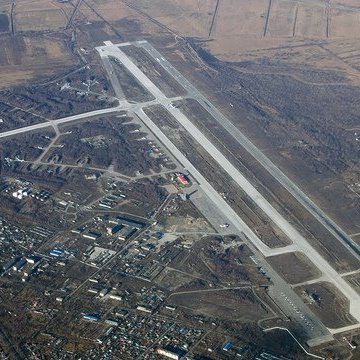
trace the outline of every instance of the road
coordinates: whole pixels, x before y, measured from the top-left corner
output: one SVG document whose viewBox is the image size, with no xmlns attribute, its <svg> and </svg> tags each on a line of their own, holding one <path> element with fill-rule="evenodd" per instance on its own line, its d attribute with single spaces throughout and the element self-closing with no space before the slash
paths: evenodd
<svg viewBox="0 0 360 360">
<path fill-rule="evenodd" d="M 360 260 L 360 246 L 343 230 L 323 211 L 288 177 L 262 152 L 207 99 L 169 62 L 148 42 L 140 41 L 133 44 L 142 48 L 152 56 L 157 59 L 158 63 L 178 81 L 182 85 L 189 95 L 200 103 L 218 123 L 222 127 L 248 152 L 302 205 L 336 238 L 341 242 Z"/>
</svg>

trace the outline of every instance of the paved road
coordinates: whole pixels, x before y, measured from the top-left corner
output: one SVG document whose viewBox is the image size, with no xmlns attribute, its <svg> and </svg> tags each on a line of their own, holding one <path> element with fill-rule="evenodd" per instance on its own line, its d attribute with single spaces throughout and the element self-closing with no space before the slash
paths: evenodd
<svg viewBox="0 0 360 360">
<path fill-rule="evenodd" d="M 189 96 L 197 100 L 213 117 L 225 130 L 229 132 L 238 143 L 245 149 L 290 193 L 334 236 L 343 244 L 360 260 L 360 245 L 353 241 L 349 235 L 343 230 L 323 211 L 289 178 L 263 153 L 236 127 L 207 99 L 176 69 L 148 42 L 143 41 L 133 43 L 143 48 L 152 56 L 157 59 L 158 63 L 176 79 L 184 88 L 188 92 Z"/>
</svg>

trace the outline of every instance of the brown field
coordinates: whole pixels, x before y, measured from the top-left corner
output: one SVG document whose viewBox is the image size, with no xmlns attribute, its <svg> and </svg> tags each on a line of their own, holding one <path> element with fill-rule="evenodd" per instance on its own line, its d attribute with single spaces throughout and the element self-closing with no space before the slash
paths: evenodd
<svg viewBox="0 0 360 360">
<path fill-rule="evenodd" d="M 318 38 L 322 38 L 326 37 L 326 27 L 327 15 L 324 7 L 320 7 L 303 4 L 299 4 L 298 11 L 298 16 L 296 25 L 295 36 L 304 37 Z"/>
<path fill-rule="evenodd" d="M 326 326 L 330 328 L 337 328 L 353 324 L 356 322 L 348 312 L 349 306 L 346 298 L 335 289 L 335 287 L 329 283 L 325 282 L 318 283 L 296 287 L 295 290 L 302 297 L 309 307 L 320 319 L 324 324 Z M 320 297 L 320 301 L 312 301 L 304 292 L 306 291 L 311 294 L 315 294 Z"/>
<path fill-rule="evenodd" d="M 299 252 L 295 252 L 293 253 L 282 254 L 276 256 L 268 257 L 267 260 L 271 265 L 287 282 L 291 284 L 295 284 L 314 279 L 322 275 L 321 274 L 320 270 L 316 268 L 304 254 Z"/>
<path fill-rule="evenodd" d="M 70 15 L 74 8 L 68 3 L 53 2 L 48 0 L 37 0 L 33 1 L 23 0 L 16 3 L 16 6 L 14 14 L 15 22 L 15 28 L 17 32 L 36 31 L 41 31 L 56 30 L 62 28 L 64 28 Z"/>
<path fill-rule="evenodd" d="M 87 5 L 83 3 L 80 8 L 82 14 L 78 13 L 77 18 L 78 19 L 84 16 L 91 21 L 100 20 L 99 16 L 95 13 L 98 13 L 109 22 L 115 22 L 120 21 L 128 17 L 136 17 L 136 13 L 129 8 L 121 2 L 117 0 L 107 0 L 103 1 L 99 0 L 91 0 L 87 1 Z"/>
<path fill-rule="evenodd" d="M 71 55 L 66 47 L 64 42 L 55 39 L 47 38 L 41 36 L 33 37 L 26 36 L 13 38 L 10 37 L 2 38 L 2 50 L 0 53 L 0 89 L 7 88 L 17 85 L 29 83 L 34 80 L 40 80 L 56 74 L 64 72 L 64 68 L 76 65 L 75 58 Z"/>
<path fill-rule="evenodd" d="M 293 36 L 295 27 L 295 18 L 297 11 L 297 4 L 295 3 L 280 1 L 274 1 L 271 8 L 271 15 L 269 19 L 268 28 L 266 34 L 268 36 Z"/>
<path fill-rule="evenodd" d="M 359 13 L 341 11 L 337 9 L 332 9 L 331 12 L 331 37 L 337 37 L 346 38 L 354 36 L 355 38 L 359 34 L 360 28 Z"/>
<path fill-rule="evenodd" d="M 145 0 L 138 0 L 130 2 L 131 3 L 156 20 L 183 36 L 207 37 L 215 8 L 216 0 L 204 0 L 200 1 L 186 0 L 171 0 L 165 2 L 161 0 L 153 0 L 149 2 Z"/>
<path fill-rule="evenodd" d="M 257 296 L 253 292 L 251 289 L 245 288 L 240 290 L 212 291 L 192 291 L 180 293 L 176 293 L 169 298 L 169 303 L 183 308 L 197 314 L 201 314 L 215 318 L 226 320 L 230 320 L 242 322 L 255 321 L 259 320 L 267 316 L 268 312 Z"/>
<path fill-rule="evenodd" d="M 65 27 L 67 20 L 65 14 L 59 9 L 48 9 L 44 10 L 38 10 L 22 12 L 16 12 L 16 27 L 17 31 L 23 32 L 28 31 L 34 31 L 53 30 Z"/>
</svg>

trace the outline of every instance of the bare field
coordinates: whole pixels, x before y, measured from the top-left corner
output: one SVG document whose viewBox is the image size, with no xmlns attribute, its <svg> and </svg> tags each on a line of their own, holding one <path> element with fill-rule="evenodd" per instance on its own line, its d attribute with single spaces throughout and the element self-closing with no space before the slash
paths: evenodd
<svg viewBox="0 0 360 360">
<path fill-rule="evenodd" d="M 67 19 L 62 10 L 58 9 L 49 9 L 47 10 L 38 10 L 22 12 L 17 11 L 16 16 L 16 27 L 17 31 L 24 32 L 29 31 L 33 31 L 54 30 L 65 27 Z"/>
<path fill-rule="evenodd" d="M 88 20 L 92 21 L 96 20 L 99 21 L 100 19 L 96 12 L 108 21 L 116 23 L 122 19 L 131 18 L 136 18 L 137 14 L 131 9 L 121 2 L 117 0 L 91 0 L 86 3 L 88 4 L 83 3 L 80 8 L 81 12 L 82 13 L 77 15 L 77 18 L 81 18 L 81 15 L 84 15 Z"/>
<path fill-rule="evenodd" d="M 321 271 L 312 264 L 310 260 L 303 253 L 297 252 L 292 253 L 288 253 L 275 256 L 268 257 L 267 260 L 276 271 L 283 277 L 285 281 L 291 284 L 295 284 L 314 279 L 321 276 Z"/>
<path fill-rule="evenodd" d="M 331 21 L 330 36 L 336 38 L 336 37 L 347 38 L 357 38 L 360 31 L 360 13 L 352 12 L 346 12 L 336 9 L 331 9 Z"/>
<path fill-rule="evenodd" d="M 295 31 L 295 35 L 300 37 L 323 38 L 327 36 L 327 20 L 325 8 L 321 7 L 313 6 L 305 4 L 299 4 L 298 11 L 296 27 Z"/>
<path fill-rule="evenodd" d="M 355 321 L 348 312 L 349 305 L 345 297 L 336 290 L 334 286 L 326 282 L 318 283 L 296 287 L 295 290 L 302 297 L 309 307 L 320 319 L 324 324 L 326 326 L 330 328 L 337 328 L 353 324 L 355 323 Z"/>
<path fill-rule="evenodd" d="M 2 38 L 2 50 L 0 53 L 0 64 L 1 68 L 0 77 L 0 89 L 2 89 L 29 82 L 36 79 L 37 81 L 59 73 L 64 72 L 64 68 L 74 66 L 76 61 L 66 47 L 65 43 L 59 40 L 39 36 L 35 37 L 25 37 L 8 38 Z"/>
<path fill-rule="evenodd" d="M 297 9 L 297 4 L 295 3 L 280 1 L 273 1 L 271 9 L 271 13 L 266 34 L 269 36 L 293 36 L 295 28 L 296 23 Z"/>
<path fill-rule="evenodd" d="M 264 306 L 253 292 L 251 289 L 243 289 L 239 290 L 215 291 L 195 291 L 179 293 L 175 294 L 169 298 L 169 302 L 174 305 L 179 306 L 196 314 L 201 314 L 215 318 L 225 320 L 230 320 L 242 322 L 253 322 L 261 319 L 267 316 L 268 312 Z"/>
<path fill-rule="evenodd" d="M 267 14 L 269 3 L 267 0 L 257 0 L 242 2 L 239 7 L 239 0 L 231 0 L 229 1 L 222 1 L 219 7 L 213 37 L 221 41 L 225 38 L 229 41 L 234 37 L 241 35 L 246 35 L 263 36 L 265 28 Z"/>
<path fill-rule="evenodd" d="M 15 12 L 14 10 L 15 27 L 16 31 L 22 32 L 31 31 L 40 31 L 57 30 L 65 26 L 70 15 L 74 8 L 67 2 L 59 3 L 61 2 L 53 2 L 49 0 L 21 0 L 16 3 Z"/>
<path fill-rule="evenodd" d="M 206 37 L 209 31 L 215 8 L 216 0 L 204 0 L 200 1 L 186 0 L 171 0 L 165 2 L 161 0 L 153 0 L 149 2 L 145 0 L 136 0 L 131 2 L 132 4 L 169 28 L 183 36 Z"/>
</svg>

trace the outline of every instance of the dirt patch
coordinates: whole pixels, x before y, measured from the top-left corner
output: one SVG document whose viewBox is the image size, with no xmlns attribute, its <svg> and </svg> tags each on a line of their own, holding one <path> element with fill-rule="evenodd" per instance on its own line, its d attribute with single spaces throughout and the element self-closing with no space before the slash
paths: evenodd
<svg viewBox="0 0 360 360">
<path fill-rule="evenodd" d="M 77 61 L 70 52 L 64 41 L 52 38 L 47 38 L 40 35 L 32 37 L 28 36 L 24 37 L 20 36 L 12 37 L 8 36 L 2 37 L 1 42 L 2 46 L 0 54 L 0 64 L 1 68 L 0 81 L 0 89 L 8 88 L 17 85 L 22 85 L 30 82 L 34 80 L 40 81 L 51 76 L 63 74 L 66 70 L 70 71 L 77 63 Z"/>
<path fill-rule="evenodd" d="M 314 279 L 322 275 L 321 274 L 320 270 L 316 268 L 304 254 L 299 252 L 295 252 L 293 253 L 282 254 L 276 256 L 268 257 L 267 260 L 271 265 L 287 282 L 291 284 L 295 284 Z"/>
<path fill-rule="evenodd" d="M 197 291 L 180 293 L 175 294 L 169 298 L 169 303 L 170 303 L 176 306 L 180 306 L 197 314 L 201 314 L 219 319 L 243 322 L 254 322 L 268 315 L 268 311 L 253 292 L 251 289 L 245 289 L 233 290 L 226 290 L 222 291 L 212 290 Z"/>
<path fill-rule="evenodd" d="M 21 32 L 32 31 L 54 30 L 66 27 L 65 26 L 67 21 L 66 17 L 63 12 L 59 9 L 50 9 L 46 10 L 40 10 L 21 12 L 22 13 L 16 12 L 16 27 L 17 31 L 23 31 Z"/>
</svg>

